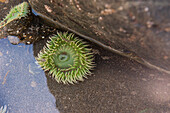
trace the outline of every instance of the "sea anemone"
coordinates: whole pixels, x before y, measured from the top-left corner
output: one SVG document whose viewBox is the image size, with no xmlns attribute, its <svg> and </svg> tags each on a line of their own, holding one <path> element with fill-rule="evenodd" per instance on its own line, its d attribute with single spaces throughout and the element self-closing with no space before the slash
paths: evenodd
<svg viewBox="0 0 170 113">
<path fill-rule="evenodd" d="M 26 2 L 24 2 L 12 8 L 11 9 L 9 13 L 0 23 L 0 28 L 4 27 L 5 26 L 11 22 L 15 20 L 20 19 L 23 17 L 25 17 L 29 14 L 30 10 L 29 8 L 30 8 L 28 3 Z"/>
<path fill-rule="evenodd" d="M 87 44 L 77 37 L 74 37 L 74 34 L 70 33 L 69 35 L 66 31 L 66 33 L 56 33 L 58 34 L 51 37 L 50 36 L 50 41 L 47 42 L 46 46 L 41 50 L 36 59 L 39 64 L 44 70 L 45 71 L 49 71 L 49 75 L 50 73 L 54 79 L 59 83 L 61 82 L 65 84 L 70 83 L 72 84 L 77 82 L 78 81 L 83 81 L 85 77 L 86 78 L 87 78 L 86 74 L 87 75 L 91 74 L 90 70 L 94 67 L 94 63 L 93 60 L 94 58 L 92 53 L 91 50 Z"/>
</svg>

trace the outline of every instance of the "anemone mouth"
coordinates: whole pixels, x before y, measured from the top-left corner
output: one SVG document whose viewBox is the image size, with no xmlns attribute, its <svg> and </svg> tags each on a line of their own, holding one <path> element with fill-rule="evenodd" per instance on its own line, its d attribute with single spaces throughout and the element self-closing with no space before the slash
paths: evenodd
<svg viewBox="0 0 170 113">
<path fill-rule="evenodd" d="M 73 34 L 63 33 L 59 33 L 56 35 L 52 36 L 45 47 L 41 50 L 36 59 L 40 65 L 45 71 L 49 71 L 49 72 L 56 81 L 60 83 L 61 82 L 65 84 L 67 83 L 71 83 L 72 84 L 77 82 L 78 81 L 83 81 L 87 76 L 87 75 L 91 74 L 90 69 L 91 71 L 94 66 L 93 58 L 93 54 L 91 52 L 91 50 L 86 43 L 76 37 L 75 38 Z"/>
<path fill-rule="evenodd" d="M 57 68 L 66 69 L 68 69 L 72 67 L 73 65 L 74 67 L 74 61 L 75 57 L 73 52 L 65 50 L 66 51 L 59 51 L 54 54 L 53 57 L 54 62 Z"/>
<path fill-rule="evenodd" d="M 59 62 L 65 62 L 69 60 L 70 59 L 70 55 L 65 52 L 63 52 L 58 55 L 57 56 L 58 61 L 59 59 Z"/>
</svg>

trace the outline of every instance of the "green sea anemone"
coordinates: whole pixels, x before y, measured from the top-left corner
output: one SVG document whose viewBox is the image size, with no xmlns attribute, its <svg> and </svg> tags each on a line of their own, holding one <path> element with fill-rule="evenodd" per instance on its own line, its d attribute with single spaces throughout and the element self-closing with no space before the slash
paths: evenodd
<svg viewBox="0 0 170 113">
<path fill-rule="evenodd" d="M 12 8 L 11 9 L 9 13 L 0 23 L 0 28 L 1 28 L 5 26 L 11 22 L 15 20 L 20 19 L 23 17 L 26 17 L 29 13 L 30 12 L 29 8 L 30 8 L 27 2 L 24 2 Z"/>
<path fill-rule="evenodd" d="M 93 55 L 91 52 L 91 50 L 86 43 L 76 37 L 74 37 L 74 34 L 62 33 L 57 33 L 57 35 L 52 36 L 50 39 L 50 41 L 48 41 L 45 47 L 41 50 L 36 59 L 37 61 L 44 70 L 45 71 L 49 71 L 49 72 L 55 80 L 59 83 L 61 82 L 65 84 L 67 83 L 71 83 L 72 84 L 77 82 L 78 81 L 82 81 L 88 76 L 85 76 L 91 74 L 90 70 L 94 67 L 93 59 Z"/>
</svg>

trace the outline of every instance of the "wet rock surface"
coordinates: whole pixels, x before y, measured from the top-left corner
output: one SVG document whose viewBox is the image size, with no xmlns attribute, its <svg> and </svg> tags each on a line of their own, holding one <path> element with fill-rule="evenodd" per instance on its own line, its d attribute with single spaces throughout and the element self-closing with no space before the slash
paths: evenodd
<svg viewBox="0 0 170 113">
<path fill-rule="evenodd" d="M 49 1 L 37 0 L 38 1 L 30 0 L 28 1 L 32 4 L 32 8 L 36 10 L 44 18 L 44 14 L 48 19 L 47 20 L 53 21 L 53 25 L 73 32 L 85 38 L 90 40 L 90 38 L 98 41 L 102 43 L 96 43 L 110 50 L 119 53 L 113 49 L 120 51 L 124 55 L 129 57 L 141 63 L 143 62 L 141 58 L 145 59 L 145 60 L 154 65 L 162 68 L 166 70 L 170 70 L 170 64 L 167 62 L 170 62 L 169 56 L 170 50 L 170 45 L 169 34 L 168 30 L 170 21 L 168 13 L 170 4 L 168 0 L 160 1 L 162 0 L 156 0 L 142 1 L 138 0 L 136 1 L 126 0 L 118 1 L 114 0 L 110 0 L 104 1 L 105 0 L 98 1 L 94 0 L 94 1 L 89 0 L 87 1 L 79 0 L 75 0 L 71 1 L 69 0 Z M 49 9 L 51 10 L 49 13 Z M 105 46 L 101 45 L 104 44 Z"/>
</svg>

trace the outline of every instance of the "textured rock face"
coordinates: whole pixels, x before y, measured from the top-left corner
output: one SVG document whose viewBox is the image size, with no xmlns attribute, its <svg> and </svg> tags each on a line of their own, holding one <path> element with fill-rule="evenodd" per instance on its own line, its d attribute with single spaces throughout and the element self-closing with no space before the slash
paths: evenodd
<svg viewBox="0 0 170 113">
<path fill-rule="evenodd" d="M 139 1 L 131 2 L 133 1 L 123 1 L 119 2 L 111 0 L 104 1 L 104 0 L 99 1 L 95 1 L 87 0 L 89 1 L 78 0 L 72 1 L 68 0 L 50 1 L 33 0 L 29 0 L 32 7 L 40 16 L 48 21 L 53 22 L 53 26 L 64 29 L 64 30 L 73 32 L 79 35 L 84 38 L 89 40 L 114 52 L 130 58 L 155 69 L 156 65 L 158 70 L 163 71 L 169 73 L 170 65 L 168 62 L 170 62 L 170 45 L 168 25 L 170 18 L 168 14 L 169 8 L 169 2 L 167 1 L 162 2 L 158 0 L 145 2 Z M 161 16 L 158 16 L 158 11 Z M 158 69 L 162 67 L 164 69 Z"/>
</svg>

